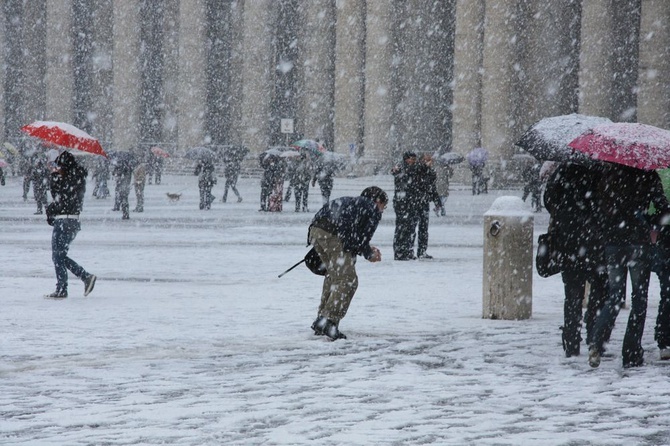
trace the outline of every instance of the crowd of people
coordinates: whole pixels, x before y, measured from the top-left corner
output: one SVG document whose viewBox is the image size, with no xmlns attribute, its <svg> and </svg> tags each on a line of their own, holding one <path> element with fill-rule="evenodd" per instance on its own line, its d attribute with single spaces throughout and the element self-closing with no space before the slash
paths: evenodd
<svg viewBox="0 0 670 446">
<path fill-rule="evenodd" d="M 548 231 L 551 235 L 564 287 L 565 299 L 562 333 L 563 347 L 567 357 L 580 355 L 582 307 L 587 282 L 589 287 L 587 308 L 583 318 L 586 332 L 586 344 L 589 348 L 588 361 L 592 367 L 598 367 L 610 338 L 618 313 L 625 303 L 626 285 L 629 276 L 631 285 L 631 307 L 621 352 L 624 368 L 643 365 L 644 352 L 642 338 L 647 311 L 648 289 L 652 270 L 657 274 L 661 288 L 659 311 L 655 328 L 655 336 L 662 360 L 670 360 L 670 267 L 670 242 L 667 223 L 670 218 L 670 206 L 658 173 L 611 163 L 600 163 L 589 166 L 565 163 L 558 166 L 548 179 L 544 196 L 544 203 L 551 216 Z"/>
<path fill-rule="evenodd" d="M 526 182 L 522 198 L 532 196 L 533 206 L 539 211 L 540 192 L 544 187 L 543 202 L 550 215 L 549 228 L 564 287 L 564 320 L 561 337 L 565 356 L 570 357 L 581 354 L 583 321 L 590 366 L 598 367 L 610 338 L 618 313 L 624 304 L 628 277 L 632 286 L 631 307 L 621 353 L 624 368 L 643 365 L 642 337 L 647 311 L 648 290 L 652 271 L 658 276 L 661 292 L 654 334 L 662 360 L 670 360 L 670 206 L 659 173 L 608 163 L 586 165 L 571 163 L 552 164 L 548 170 L 534 162 L 522 174 Z M 312 328 L 316 334 L 336 339 L 346 338 L 338 329 L 357 287 L 354 257 L 361 255 L 371 261 L 381 261 L 381 253 L 369 243 L 389 199 L 385 192 L 376 187 L 367 188 L 359 197 L 346 197 L 330 200 L 337 164 L 321 163 L 303 151 L 287 156 L 269 150 L 258 155 L 262 170 L 260 211 L 279 212 L 284 203 L 294 199 L 296 212 L 308 212 L 309 186 L 320 185 L 323 206 L 315 215 L 308 232 L 309 243 L 313 245 L 326 271 L 321 302 Z M 67 269 L 84 282 L 86 295 L 92 291 L 96 278 L 68 256 L 69 246 L 80 229 L 78 217 L 83 200 L 87 170 L 69 152 L 40 147 L 43 151 L 35 151 L 22 159 L 19 172 L 23 173 L 23 197 L 26 201 L 32 185 L 37 215 L 46 212 L 48 221 L 54 227 L 52 248 L 58 288 L 48 297 L 67 298 Z M 431 154 L 407 151 L 390 171 L 394 181 L 393 205 L 396 218 L 393 245 L 394 260 L 401 261 L 432 258 L 428 253 L 428 232 L 431 203 L 436 215 L 443 216 L 454 166 Z M 110 196 L 108 184 L 110 177 L 115 179 L 113 210 L 122 212 L 122 219 L 129 219 L 128 199 L 132 184 L 136 195 L 135 212 L 144 212 L 144 185 L 160 182 L 160 170 L 151 151 L 115 153 L 110 159 L 98 157 L 92 167 L 93 196 L 100 200 Z M 214 160 L 203 158 L 196 161 L 201 210 L 210 209 L 214 199 L 212 188 L 217 182 Z M 226 203 L 229 189 L 242 201 L 236 185 L 246 151 L 223 158 L 226 181 L 222 201 Z M 582 316 L 583 300 L 587 299 L 586 310 Z M 473 189 L 473 194 L 485 192 Z"/>
</svg>

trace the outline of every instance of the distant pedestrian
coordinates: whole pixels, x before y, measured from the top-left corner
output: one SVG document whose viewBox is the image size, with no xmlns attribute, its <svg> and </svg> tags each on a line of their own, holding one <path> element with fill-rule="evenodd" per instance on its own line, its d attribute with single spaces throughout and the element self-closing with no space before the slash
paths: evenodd
<svg viewBox="0 0 670 446">
<path fill-rule="evenodd" d="M 484 171 L 488 157 L 488 151 L 481 147 L 477 147 L 468 153 L 466 157 L 472 173 L 472 194 L 477 195 L 488 192 L 488 184 L 489 178 L 485 176 Z"/>
<path fill-rule="evenodd" d="M 217 182 L 214 163 L 211 159 L 200 159 L 197 163 L 194 174 L 198 176 L 199 198 L 200 196 L 199 207 L 200 210 L 210 210 L 213 202 L 215 198 L 212 194 L 212 188 Z"/>
<path fill-rule="evenodd" d="M 117 211 L 121 210 L 123 220 L 129 219 L 129 196 L 132 178 L 133 164 L 132 155 L 128 152 L 123 152 L 113 162 L 114 166 L 111 174 L 114 176 L 116 181 L 115 186 L 115 202 L 112 211 Z"/>
<path fill-rule="evenodd" d="M 95 163 L 95 165 L 92 177 L 95 183 L 93 194 L 97 199 L 106 199 L 110 194 L 108 186 L 108 182 L 110 175 L 109 161 L 106 157 L 99 156 Z"/>
<path fill-rule="evenodd" d="M 261 180 L 260 211 L 275 212 L 281 212 L 283 208 L 283 186 L 286 167 L 285 160 L 274 153 L 262 152 L 259 157 L 260 166 L 263 168 L 263 174 Z"/>
<path fill-rule="evenodd" d="M 136 206 L 134 210 L 136 212 L 140 212 L 140 213 L 144 211 L 144 192 L 146 181 L 146 163 L 140 161 L 133 171 L 133 183 L 136 196 Z"/>
<path fill-rule="evenodd" d="M 248 150 L 244 147 L 235 147 L 226 152 L 225 152 L 223 160 L 224 164 L 224 171 L 225 181 L 224 190 L 222 198 L 222 202 L 226 203 L 229 189 L 236 195 L 238 203 L 242 201 L 242 197 L 236 186 L 240 174 L 242 161 Z"/>
<path fill-rule="evenodd" d="M 417 200 L 418 198 L 417 245 L 417 258 L 422 259 L 432 259 L 433 257 L 427 253 L 429 233 L 430 203 L 434 203 L 436 212 L 441 209 L 441 200 L 437 190 L 437 175 L 433 168 L 433 161 L 430 154 L 424 154 L 421 158 L 417 167 L 418 189 Z"/>
<path fill-rule="evenodd" d="M 421 211 L 418 170 L 416 153 L 409 151 L 404 153 L 402 162 L 391 169 L 394 180 L 394 190 L 393 205 L 396 217 L 393 245 L 394 259 L 403 261 L 416 259 L 413 249 L 415 238 L 415 232 L 419 219 L 419 215 Z"/>
<path fill-rule="evenodd" d="M 87 173 L 86 169 L 78 164 L 74 156 L 65 150 L 55 159 L 51 176 L 50 186 L 53 202 L 47 206 L 47 222 L 53 227 L 52 238 L 52 259 L 54 264 L 57 281 L 56 290 L 45 297 L 60 299 L 68 297 L 68 270 L 84 282 L 84 296 L 88 295 L 93 289 L 97 279 L 95 275 L 89 273 L 81 266 L 68 256 L 69 247 L 81 228 L 79 218 L 82 208 L 84 199 Z"/>
<path fill-rule="evenodd" d="M 522 178 L 524 182 L 522 200 L 525 202 L 529 195 L 531 198 L 531 205 L 536 212 L 540 212 L 541 208 L 542 181 L 540 175 L 541 164 L 537 162 L 524 166 L 522 173 Z"/>
<path fill-rule="evenodd" d="M 31 179 L 33 187 L 34 198 L 36 202 L 37 207 L 35 215 L 39 215 L 43 214 L 43 209 L 48 205 L 47 192 L 49 188 L 49 175 L 46 163 L 46 155 L 43 153 L 36 153 L 31 158 L 32 169 L 31 170 Z"/>
<path fill-rule="evenodd" d="M 326 162 L 320 159 L 316 161 L 316 163 L 311 185 L 314 187 L 318 181 L 322 197 L 323 204 L 327 204 L 329 200 L 334 186 L 334 182 L 333 178 L 337 170 L 336 164 L 331 162 Z"/>
<path fill-rule="evenodd" d="M 294 165 L 294 174 L 295 208 L 295 212 L 309 212 L 308 203 L 309 189 L 312 176 L 312 165 L 311 161 L 306 153 L 302 153 L 298 159 L 293 161 Z"/>
<path fill-rule="evenodd" d="M 381 253 L 378 248 L 369 245 L 384 212 L 388 202 L 387 193 L 374 185 L 363 190 L 359 197 L 342 197 L 325 204 L 315 215 L 309 227 L 308 234 L 309 244 L 313 245 L 326 269 L 326 273 L 322 288 L 321 299 L 316 318 L 311 327 L 316 335 L 327 335 L 331 340 L 346 339 L 345 335 L 339 331 L 339 323 L 345 316 L 358 286 L 358 278 L 355 266 L 357 256 L 361 255 L 371 262 L 382 261 Z"/>
<path fill-rule="evenodd" d="M 434 210 L 437 216 L 446 216 L 445 206 L 450 192 L 450 180 L 453 175 L 453 167 L 447 163 L 438 161 L 432 165 L 436 173 L 436 186 L 441 205 L 438 210 L 437 206 Z"/>
</svg>

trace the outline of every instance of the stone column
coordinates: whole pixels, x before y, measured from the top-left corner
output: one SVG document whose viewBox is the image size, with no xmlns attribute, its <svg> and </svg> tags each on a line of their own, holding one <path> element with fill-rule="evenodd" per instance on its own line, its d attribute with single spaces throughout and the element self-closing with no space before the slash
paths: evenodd
<svg viewBox="0 0 670 446">
<path fill-rule="evenodd" d="M 520 30 L 518 26 L 518 11 L 515 2 L 504 0 L 487 0 L 486 5 L 486 21 L 483 54 L 482 115 L 481 132 L 482 146 L 489 151 L 489 165 L 493 168 L 500 159 L 506 159 L 510 157 L 513 150 L 514 129 L 517 125 L 517 112 L 516 81 L 519 75 L 517 67 L 519 58 L 518 37 Z"/>
<path fill-rule="evenodd" d="M 670 9 L 670 3 L 666 0 L 642 0 L 639 58 L 638 122 L 653 125 L 666 129 L 670 129 L 670 67 Z"/>
<path fill-rule="evenodd" d="M 303 4 L 304 23 L 301 29 L 303 33 L 303 57 L 304 81 L 302 99 L 303 103 L 304 119 L 303 129 L 306 138 L 319 138 L 327 147 L 332 148 L 333 138 L 334 57 L 335 31 L 333 24 L 335 20 L 334 12 L 331 0 L 312 0 Z"/>
<path fill-rule="evenodd" d="M 526 82 L 522 82 L 521 131 L 541 118 L 571 113 L 577 111 L 578 101 L 578 81 L 579 55 L 578 51 L 579 35 L 579 4 L 572 0 L 554 0 L 550 2 L 537 1 L 529 4 L 525 20 L 527 26 L 522 35 L 526 38 L 523 65 Z"/>
<path fill-rule="evenodd" d="M 190 147 L 209 142 L 206 138 L 204 127 L 206 108 L 206 73 L 205 69 L 206 33 L 206 0 L 191 0 L 187 2 L 180 2 L 179 17 L 179 76 L 177 85 L 178 105 L 177 125 L 179 129 L 178 142 L 178 147 Z"/>
<path fill-rule="evenodd" d="M 591 0 L 582 3 L 581 38 L 579 81 L 579 109 L 580 113 L 614 118 L 612 102 L 613 93 L 611 85 L 615 70 L 610 56 L 614 50 L 612 33 L 614 24 L 614 12 L 612 8 L 612 0 Z"/>
<path fill-rule="evenodd" d="M 23 32 L 22 41 L 24 62 L 23 71 L 24 82 L 23 87 L 24 102 L 22 112 L 26 124 L 33 121 L 45 119 L 46 101 L 46 87 L 45 83 L 46 65 L 46 26 L 37 24 L 45 24 L 47 20 L 47 12 L 46 3 L 41 1 L 30 1 L 24 3 L 23 16 Z"/>
<path fill-rule="evenodd" d="M 141 81 L 139 73 L 140 13 L 140 7 L 139 2 L 115 2 L 113 6 L 113 92 L 111 100 L 112 114 L 112 148 L 130 148 L 139 142 L 139 101 Z"/>
<path fill-rule="evenodd" d="M 267 148 L 269 141 L 269 130 L 270 108 L 273 91 L 273 58 L 272 31 L 273 27 L 272 0 L 255 0 L 245 3 L 244 14 L 243 49 L 242 53 L 243 67 L 242 106 L 242 130 L 243 144 L 249 148 L 252 153 L 259 153 Z"/>
<path fill-rule="evenodd" d="M 103 147 L 109 147 L 112 142 L 113 115 L 112 111 L 113 95 L 113 41 L 114 27 L 113 17 L 114 13 L 113 0 L 96 0 L 93 15 L 93 45 L 91 57 L 91 110 L 94 116 L 90 119 L 91 125 L 91 135 L 99 139 Z"/>
<path fill-rule="evenodd" d="M 231 3 L 230 16 L 231 56 L 230 67 L 231 67 L 228 106 L 229 104 L 229 120 L 230 124 L 229 135 L 229 144 L 243 144 L 242 110 L 243 96 L 239 93 L 243 91 L 243 70 L 245 57 L 243 48 L 244 24 L 244 9 L 239 1 Z"/>
<path fill-rule="evenodd" d="M 7 136 L 5 133 L 5 114 L 6 98 L 4 86 L 5 82 L 5 69 L 0 70 L 0 84 L 4 87 L 0 89 L 0 137 L 5 141 Z M 6 48 L 6 41 L 5 37 L 6 29 L 5 24 L 6 18 L 4 8 L 0 8 L 0 48 Z M 0 65 L 3 66 L 7 63 L 5 57 L 6 51 L 2 51 L 0 54 Z M 6 150 L 0 149 L 4 152 Z"/>
<path fill-rule="evenodd" d="M 73 116 L 73 93 L 74 81 L 72 60 L 73 56 L 72 25 L 72 12 L 71 1 L 55 0 L 47 0 L 46 47 L 46 71 L 45 75 L 46 91 L 46 116 L 53 121 L 72 122 Z"/>
<path fill-rule="evenodd" d="M 456 0 L 456 25 L 454 51 L 454 76 L 452 139 L 453 152 L 464 154 L 481 145 L 482 83 L 485 0 Z"/>
<path fill-rule="evenodd" d="M 180 7 L 180 0 L 165 0 L 164 8 L 163 42 L 162 40 L 163 62 L 162 89 L 164 109 L 162 128 L 162 140 L 174 144 L 175 151 L 183 151 L 189 149 L 188 145 L 183 146 L 178 143 L 184 141 L 179 137 L 180 133 L 179 104 L 180 46 L 179 38 L 180 32 L 180 23 L 179 19 Z"/>
<path fill-rule="evenodd" d="M 357 148 L 363 143 L 364 77 L 365 49 L 365 2 L 361 0 L 336 0 L 335 74 L 334 109 L 334 143 L 333 148 L 336 152 L 345 153 L 349 150 L 349 144 L 355 144 Z"/>
<path fill-rule="evenodd" d="M 387 160 L 395 153 L 399 151 L 393 131 L 393 116 L 394 110 L 392 85 L 393 79 L 393 40 L 392 31 L 394 20 L 392 1 L 367 1 L 366 6 L 366 33 L 365 106 L 364 117 L 365 133 L 364 137 L 365 157 L 380 162 Z"/>
</svg>

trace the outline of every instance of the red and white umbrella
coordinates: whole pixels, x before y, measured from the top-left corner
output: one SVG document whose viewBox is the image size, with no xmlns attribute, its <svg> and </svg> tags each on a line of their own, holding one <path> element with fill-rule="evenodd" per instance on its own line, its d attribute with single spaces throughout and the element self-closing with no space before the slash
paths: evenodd
<svg viewBox="0 0 670 446">
<path fill-rule="evenodd" d="M 569 146 L 597 160 L 606 161 L 646 170 L 656 170 L 670 166 L 670 131 L 639 123 L 610 123 L 596 126 L 574 139 Z"/>
<path fill-rule="evenodd" d="M 60 146 L 74 149 L 93 154 L 101 155 L 107 157 L 98 140 L 93 137 L 84 131 L 72 125 L 66 123 L 50 121 L 36 121 L 32 123 L 24 126 L 20 129 L 31 136 L 37 137 L 48 143 L 56 144 Z"/>
<path fill-rule="evenodd" d="M 151 147 L 150 150 L 153 154 L 159 157 L 166 158 L 170 157 L 169 153 L 163 149 L 159 147 Z"/>
</svg>

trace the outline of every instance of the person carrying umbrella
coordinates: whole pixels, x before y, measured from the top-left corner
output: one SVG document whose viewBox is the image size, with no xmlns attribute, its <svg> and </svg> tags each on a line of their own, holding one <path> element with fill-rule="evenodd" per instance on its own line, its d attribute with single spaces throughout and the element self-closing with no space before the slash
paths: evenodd
<svg viewBox="0 0 670 446">
<path fill-rule="evenodd" d="M 200 210 L 211 210 L 211 205 L 215 198 L 212 194 L 212 188 L 217 182 L 214 163 L 212 158 L 204 157 L 197 162 L 194 174 L 198 176 L 199 198 L 200 196 L 199 207 Z"/>
<path fill-rule="evenodd" d="M 50 180 L 50 187 L 53 200 L 47 207 L 47 223 L 53 226 L 52 239 L 52 259 L 54 264 L 57 281 L 56 290 L 45 297 L 57 299 L 62 299 L 68 297 L 68 270 L 84 282 L 84 296 L 88 296 L 95 286 L 97 277 L 89 273 L 81 266 L 68 256 L 69 247 L 81 228 L 79 218 L 82 209 L 85 192 L 87 170 L 79 164 L 71 153 L 64 150 L 50 167 L 52 171 Z"/>
<path fill-rule="evenodd" d="M 663 213 L 670 212 L 670 206 L 664 195 L 660 179 L 657 172 L 643 170 L 623 165 L 609 163 L 598 186 L 598 193 L 601 199 L 599 215 L 605 246 L 605 252 L 607 264 L 609 296 L 595 323 L 595 332 L 589 350 L 589 364 L 593 367 L 598 367 L 608 335 L 611 332 L 625 296 L 626 278 L 629 272 L 632 286 L 631 301 L 631 309 L 622 348 L 623 367 L 636 367 L 642 365 L 644 351 L 641 344 L 646 316 L 648 291 L 651 269 L 651 226 L 646 214 L 651 203 Z"/>
<path fill-rule="evenodd" d="M 580 352 L 581 336 L 582 307 L 587 281 L 590 285 L 588 304 L 584 317 L 586 332 L 586 345 L 592 345 L 596 317 L 607 297 L 607 274 L 603 242 L 598 221 L 598 204 L 597 189 L 601 174 L 600 168 L 583 166 L 573 163 L 561 163 L 547 181 L 544 199 L 545 206 L 551 217 L 548 231 L 551 235 L 553 247 L 561 260 L 560 270 L 564 288 L 564 323 L 562 327 L 562 344 L 566 357 L 578 356 Z"/>
</svg>

